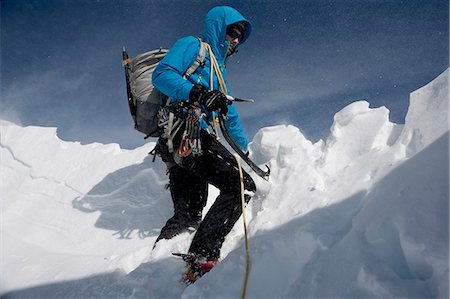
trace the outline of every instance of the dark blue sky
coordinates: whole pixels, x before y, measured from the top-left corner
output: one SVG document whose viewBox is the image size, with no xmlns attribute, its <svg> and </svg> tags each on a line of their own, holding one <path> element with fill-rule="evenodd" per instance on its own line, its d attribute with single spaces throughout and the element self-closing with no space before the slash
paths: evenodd
<svg viewBox="0 0 450 299">
<path fill-rule="evenodd" d="M 177 39 L 187 35 L 201 36 L 204 16 L 211 7 L 225 4 L 233 6 L 253 23 L 252 37 L 228 63 L 228 81 L 231 93 L 236 96 L 255 98 L 256 104 L 238 104 L 242 120 L 251 139 L 259 128 L 282 123 L 295 124 L 310 139 L 326 138 L 335 113 L 357 99 L 367 99 L 372 107 L 387 106 L 391 112 L 391 120 L 403 124 L 408 104 L 409 93 L 432 80 L 448 67 L 449 5 L 447 0 L 380 0 L 226 1 L 172 1 L 134 0 L 46 1 L 1 0 L 1 118 L 25 125 L 41 125 L 58 127 L 58 135 L 65 140 L 88 142 L 117 143 L 126 148 L 132 148 L 144 143 L 143 136 L 133 130 L 126 100 L 120 49 L 125 45 L 131 57 L 157 47 L 170 47 Z"/>
</svg>

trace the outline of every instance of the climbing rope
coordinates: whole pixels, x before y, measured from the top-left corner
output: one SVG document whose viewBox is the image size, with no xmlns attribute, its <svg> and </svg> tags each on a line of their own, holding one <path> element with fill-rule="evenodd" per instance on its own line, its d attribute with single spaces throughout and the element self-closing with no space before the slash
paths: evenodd
<svg viewBox="0 0 450 299">
<path fill-rule="evenodd" d="M 244 186 L 242 169 L 239 157 L 236 153 L 233 155 L 237 163 L 239 172 L 240 180 L 241 200 L 242 214 L 244 229 L 245 245 L 246 265 L 245 270 L 244 283 L 241 295 L 241 299 L 245 299 L 250 269 L 250 259 L 248 242 L 247 223 L 246 224 L 245 209 Z M 205 46 L 208 51 L 210 56 L 211 66 L 211 70 L 215 70 L 210 72 L 210 88 L 213 89 L 213 73 L 215 73 L 217 77 L 221 91 L 226 95 L 228 94 L 227 90 L 226 85 L 221 72 L 217 61 L 211 48 L 206 42 Z M 213 124 L 215 132 L 217 137 L 219 136 L 217 130 L 215 117 L 213 112 Z"/>
<path fill-rule="evenodd" d="M 233 155 L 237 163 L 239 171 L 240 179 L 241 200 L 242 210 L 242 215 L 244 228 L 245 244 L 246 266 L 245 270 L 244 283 L 241 296 L 241 299 L 244 299 L 246 295 L 247 286 L 248 282 L 248 278 L 250 270 L 250 259 L 248 242 L 247 223 L 246 225 L 245 207 L 244 188 L 243 175 L 242 168 L 240 162 L 239 155 L 235 154 Z"/>
<path fill-rule="evenodd" d="M 228 94 L 225 82 L 224 80 L 217 61 L 212 50 L 212 49 L 209 44 L 203 42 L 205 47 L 209 53 L 211 66 L 210 73 L 210 89 L 212 90 L 214 86 L 214 81 L 213 79 L 214 73 L 216 74 L 220 88 L 221 91 L 226 95 Z M 213 127 L 216 137 L 218 140 L 220 139 L 217 127 L 218 121 L 216 117 L 214 112 L 213 111 L 212 116 L 213 120 L 212 121 Z"/>
</svg>

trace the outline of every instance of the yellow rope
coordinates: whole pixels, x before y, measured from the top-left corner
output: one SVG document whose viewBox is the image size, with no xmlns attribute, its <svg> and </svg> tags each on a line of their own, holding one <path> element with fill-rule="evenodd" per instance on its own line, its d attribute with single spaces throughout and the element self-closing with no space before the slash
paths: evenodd
<svg viewBox="0 0 450 299">
<path fill-rule="evenodd" d="M 248 278 L 250 270 L 250 259 L 248 243 L 248 237 L 246 220 L 245 213 L 245 208 L 244 187 L 242 167 L 241 166 L 239 157 L 237 154 L 233 154 L 234 157 L 237 163 L 239 171 L 240 179 L 241 201 L 243 222 L 244 228 L 245 243 L 246 265 L 244 280 L 244 283 L 242 291 L 241 298 L 244 299 L 246 295 L 247 286 L 248 282 Z M 218 79 L 221 91 L 226 95 L 228 94 L 227 90 L 226 85 L 221 72 L 217 61 L 211 48 L 208 43 L 204 43 L 205 46 L 209 53 L 211 62 L 212 68 Z M 214 129 L 218 138 L 216 119 L 213 112 L 213 117 Z M 213 73 L 211 70 L 210 84 L 211 90 L 213 87 Z"/>
<path fill-rule="evenodd" d="M 247 224 L 246 225 L 245 209 L 244 186 L 242 169 L 238 155 L 234 153 L 234 157 L 237 163 L 239 171 L 240 179 L 241 201 L 243 222 L 244 228 L 245 243 L 246 265 L 245 273 L 243 290 L 242 291 L 241 298 L 244 299 L 246 295 L 247 286 L 248 282 L 248 278 L 250 270 L 250 259 L 248 243 Z M 212 68 L 216 74 L 222 92 L 226 95 L 227 91 L 226 85 L 221 72 L 217 61 L 210 46 L 205 42 L 205 46 L 209 53 L 211 62 Z M 210 87 L 213 88 L 213 72 L 210 72 Z M 213 112 L 213 116 L 214 130 L 215 128 L 217 139 L 218 135 L 216 127 L 216 121 Z"/>
<path fill-rule="evenodd" d="M 243 223 L 244 227 L 245 245 L 246 261 L 246 265 L 244 281 L 244 285 L 242 291 L 241 298 L 244 299 L 246 295 L 247 286 L 248 282 L 248 278 L 250 270 L 250 259 L 248 243 L 248 237 L 245 210 L 244 186 L 242 168 L 240 164 L 240 160 L 238 155 L 236 153 L 233 155 L 237 163 L 239 171 L 240 179 L 241 199 L 242 211 Z"/>
<path fill-rule="evenodd" d="M 203 42 L 206 48 L 209 53 L 211 65 L 210 76 L 210 88 L 212 91 L 214 83 L 213 78 L 214 73 L 215 73 L 218 79 L 219 84 L 221 91 L 225 94 L 227 94 L 227 90 L 226 85 L 221 72 L 217 61 L 211 48 L 209 44 Z M 220 139 L 218 131 L 217 126 L 218 121 L 217 120 L 214 111 L 212 114 L 213 121 L 211 122 L 213 123 L 213 127 L 216 137 L 217 140 L 221 140 Z"/>
<path fill-rule="evenodd" d="M 228 94 L 227 90 L 226 85 L 219 67 L 218 63 L 210 46 L 208 45 L 210 44 L 205 43 L 205 45 L 209 53 L 212 66 L 217 77 L 221 90 L 224 94 Z M 211 75 L 212 77 L 212 72 Z"/>
<path fill-rule="evenodd" d="M 220 141 L 220 140 L 217 123 L 218 121 L 214 112 L 212 114 L 212 126 L 214 131 L 215 137 L 216 135 L 216 140 Z M 213 64 L 211 61 L 210 66 L 210 80 L 209 82 L 210 86 L 210 90 L 213 90 L 214 88 L 214 71 Z M 209 53 L 211 55 L 209 56 L 214 55 L 211 50 L 210 45 L 204 42 L 203 42 L 205 47 Z"/>
</svg>

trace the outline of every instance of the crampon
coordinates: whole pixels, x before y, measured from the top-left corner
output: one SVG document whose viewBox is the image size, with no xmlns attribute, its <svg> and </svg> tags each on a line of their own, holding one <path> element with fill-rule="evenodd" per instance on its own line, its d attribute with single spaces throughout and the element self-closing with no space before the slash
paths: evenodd
<svg viewBox="0 0 450 299">
<path fill-rule="evenodd" d="M 213 259 L 209 260 L 204 257 L 197 255 L 193 254 L 171 253 L 175 256 L 181 257 L 185 261 L 186 265 L 186 271 L 183 276 L 183 281 L 187 284 L 192 284 L 205 274 L 209 272 L 214 266 L 218 264 L 219 260 L 217 259 Z"/>
</svg>

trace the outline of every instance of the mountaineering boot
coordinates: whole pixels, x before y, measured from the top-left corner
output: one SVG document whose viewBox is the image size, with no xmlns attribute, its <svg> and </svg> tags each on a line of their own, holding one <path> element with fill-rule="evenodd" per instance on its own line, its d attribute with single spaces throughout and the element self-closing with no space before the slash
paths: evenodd
<svg viewBox="0 0 450 299">
<path fill-rule="evenodd" d="M 188 284 L 192 284 L 193 283 L 202 276 L 210 271 L 214 266 L 218 264 L 219 260 L 217 259 L 208 259 L 205 257 L 191 253 L 187 254 L 173 253 L 173 255 L 181 257 L 186 263 L 186 271 L 183 277 L 184 281 Z"/>
<path fill-rule="evenodd" d="M 199 278 L 208 272 L 219 262 L 218 259 L 208 260 L 204 259 L 202 262 L 201 260 L 190 262 L 186 262 L 186 266 L 187 270 L 184 277 L 186 282 L 189 283 L 193 283 Z"/>
<path fill-rule="evenodd" d="M 162 239 L 170 239 L 182 233 L 187 232 L 191 233 L 197 230 L 198 227 L 201 220 L 201 212 L 196 215 L 192 216 L 191 214 L 183 213 L 176 214 L 166 222 L 166 224 L 161 230 L 160 234 L 157 239 L 156 242 Z"/>
</svg>

